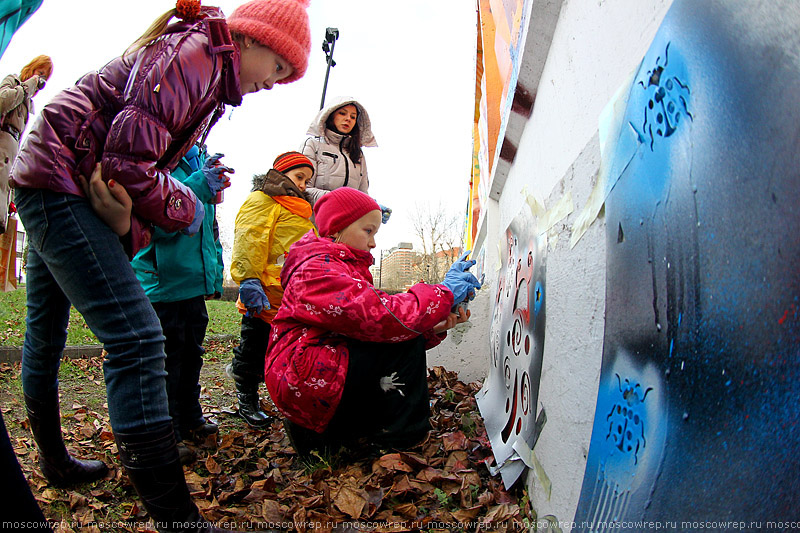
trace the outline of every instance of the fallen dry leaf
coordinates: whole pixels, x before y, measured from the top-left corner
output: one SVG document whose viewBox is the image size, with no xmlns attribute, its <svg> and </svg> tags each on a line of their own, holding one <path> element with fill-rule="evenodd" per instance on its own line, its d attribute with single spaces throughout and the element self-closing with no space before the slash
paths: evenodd
<svg viewBox="0 0 800 533">
<path fill-rule="evenodd" d="M 381 467 L 391 470 L 406 472 L 413 472 L 413 468 L 405 462 L 402 459 L 399 453 L 384 454 L 377 462 Z"/>
<path fill-rule="evenodd" d="M 341 511 L 355 520 L 359 519 L 367 501 L 363 491 L 357 489 L 349 485 L 342 485 L 333 500 L 335 506 Z"/>
<path fill-rule="evenodd" d="M 262 505 L 261 517 L 268 522 L 279 523 L 285 519 L 285 512 L 289 509 L 285 506 L 280 505 L 277 501 L 271 500 L 265 500 Z"/>
<path fill-rule="evenodd" d="M 483 507 L 479 505 L 473 507 L 462 509 L 457 510 L 452 513 L 453 517 L 460 523 L 465 523 L 473 521 Z"/>
<path fill-rule="evenodd" d="M 417 507 L 413 502 L 406 503 L 400 504 L 394 506 L 394 511 L 398 513 L 404 517 L 410 519 L 416 518 L 419 512 Z"/>
<path fill-rule="evenodd" d="M 218 474 L 222 472 L 222 468 L 212 456 L 210 456 L 205 460 L 205 465 L 210 474 Z"/>
<path fill-rule="evenodd" d="M 443 435 L 442 438 L 444 448 L 448 451 L 461 450 L 465 450 L 467 447 L 468 441 L 463 431 L 459 430 L 454 432 Z"/>
</svg>

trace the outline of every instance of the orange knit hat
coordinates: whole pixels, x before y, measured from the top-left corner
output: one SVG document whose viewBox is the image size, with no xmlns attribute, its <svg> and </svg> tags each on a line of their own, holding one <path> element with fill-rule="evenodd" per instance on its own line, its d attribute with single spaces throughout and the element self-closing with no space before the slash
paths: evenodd
<svg viewBox="0 0 800 533">
<path fill-rule="evenodd" d="M 300 79 L 306 72 L 311 42 L 308 15 L 306 9 L 310 0 L 251 0 L 237 8 L 226 20 L 230 30 L 253 38 L 270 49 L 291 64 L 294 70 L 292 75 L 279 81 L 278 83 L 288 83 Z"/>
<path fill-rule="evenodd" d="M 278 171 L 284 173 L 290 170 L 301 167 L 309 167 L 312 171 L 312 176 L 314 171 L 314 166 L 310 159 L 300 152 L 294 151 L 289 151 L 277 156 L 273 164 L 273 168 Z"/>
</svg>

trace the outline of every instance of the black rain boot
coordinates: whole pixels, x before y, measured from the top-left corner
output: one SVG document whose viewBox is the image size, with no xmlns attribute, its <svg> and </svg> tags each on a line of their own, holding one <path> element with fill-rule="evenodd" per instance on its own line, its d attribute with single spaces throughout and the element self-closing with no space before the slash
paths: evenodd
<svg viewBox="0 0 800 533">
<path fill-rule="evenodd" d="M 46 401 L 40 401 L 30 397 L 26 394 L 24 398 L 29 421 L 39 453 L 39 464 L 45 478 L 55 487 L 65 487 L 78 484 L 96 481 L 104 477 L 109 469 L 101 460 L 83 460 L 73 457 L 66 448 L 62 438 L 58 393 L 57 388 Z"/>
<path fill-rule="evenodd" d="M 201 532 L 205 533 L 229 531 L 212 527 L 200 514 L 189 493 L 180 461 L 172 426 L 170 422 L 166 422 L 154 430 L 136 433 L 114 433 L 121 461 L 125 468 L 129 478 L 159 532 L 166 533 Z"/>
<path fill-rule="evenodd" d="M 206 439 L 208 437 L 212 435 L 217 435 L 219 432 L 219 426 L 216 424 L 207 421 L 194 428 L 183 430 L 180 431 L 196 443 L 203 443 Z"/>
<path fill-rule="evenodd" d="M 268 414 L 261 410 L 259 397 L 257 391 L 258 386 L 245 385 L 240 382 L 236 382 L 238 405 L 238 414 L 252 427 L 258 429 L 264 429 L 270 426 L 274 420 Z"/>
<path fill-rule="evenodd" d="M 299 457 L 303 459 L 309 458 L 314 451 L 325 454 L 329 454 L 339 449 L 339 446 L 332 442 L 328 442 L 319 434 L 314 431 L 305 428 L 287 419 L 283 419 L 284 430 L 292 446 Z"/>
<path fill-rule="evenodd" d="M 182 465 L 187 465 L 191 464 L 196 461 L 197 457 L 194 451 L 191 450 L 186 444 L 181 441 L 176 444 L 179 455 L 179 460 Z"/>
</svg>

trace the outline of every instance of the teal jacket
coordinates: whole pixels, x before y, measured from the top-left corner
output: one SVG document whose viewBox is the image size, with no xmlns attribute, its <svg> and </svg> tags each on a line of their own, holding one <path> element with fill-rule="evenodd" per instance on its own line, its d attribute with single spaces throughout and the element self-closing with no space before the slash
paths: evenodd
<svg viewBox="0 0 800 533">
<path fill-rule="evenodd" d="M 171 173 L 172 177 L 189 187 L 204 204 L 205 214 L 201 229 L 197 234 L 189 236 L 180 232 L 168 233 L 156 227 L 150 244 L 138 252 L 131 262 L 135 273 L 151 302 L 176 302 L 200 296 L 212 296 L 216 293 L 222 293 L 223 271 L 222 249 L 216 225 L 214 197 L 208 187 L 206 179 L 200 170 L 206 158 L 205 149 L 199 150 L 195 145 L 184 157 L 177 168 Z"/>
<path fill-rule="evenodd" d="M 43 0 L 3 0 L 0 4 L 0 56 L 2 56 L 15 32 L 41 5 Z"/>
</svg>

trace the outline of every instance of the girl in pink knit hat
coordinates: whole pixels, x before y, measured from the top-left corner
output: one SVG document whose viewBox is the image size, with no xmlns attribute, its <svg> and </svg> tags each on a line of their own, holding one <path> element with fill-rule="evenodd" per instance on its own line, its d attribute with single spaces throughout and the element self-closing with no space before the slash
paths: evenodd
<svg viewBox="0 0 800 533">
<path fill-rule="evenodd" d="M 181 231 L 193 235 L 201 226 L 204 216 L 203 203 L 193 191 L 170 176 L 184 155 L 223 114 L 226 105 L 240 106 L 244 95 L 296 80 L 305 73 L 310 46 L 307 0 L 253 0 L 240 6 L 227 19 L 218 8 L 201 6 L 199 0 L 178 0 L 176 7 L 163 15 L 124 53 L 55 96 L 41 111 L 21 148 L 11 178 L 19 215 L 29 234 L 27 327 L 22 369 L 23 391 L 43 474 L 52 485 L 65 486 L 95 481 L 105 476 L 108 468 L 99 460 L 78 460 L 67 451 L 61 436 L 57 377 L 71 304 L 80 312 L 107 350 L 104 367 L 110 421 L 124 467 L 152 520 L 163 530 L 209 531 L 215 528 L 203 520 L 188 491 L 176 446 L 166 394 L 164 338 L 159 320 L 132 269 L 128 259 L 149 242 L 154 226 L 170 233 Z M 224 173 L 213 169 L 205 175 L 208 188 L 201 196 L 212 197 L 226 185 Z"/>
<path fill-rule="evenodd" d="M 280 274 L 284 292 L 282 305 L 272 322 L 272 331 L 266 360 L 265 379 L 272 401 L 286 418 L 284 425 L 296 451 L 303 456 L 318 449 L 366 443 L 383 447 L 407 448 L 421 442 L 431 428 L 425 352 L 440 343 L 448 330 L 469 317 L 469 311 L 452 309 L 479 289 L 481 284 L 468 270 L 475 262 L 462 257 L 451 268 L 442 284 L 417 283 L 405 293 L 390 295 L 374 287 L 369 269 L 374 261 L 370 251 L 375 245 L 375 235 L 383 222 L 380 207 L 370 196 L 350 187 L 341 187 L 322 196 L 313 207 L 320 237 L 311 232 L 292 245 Z"/>
</svg>

